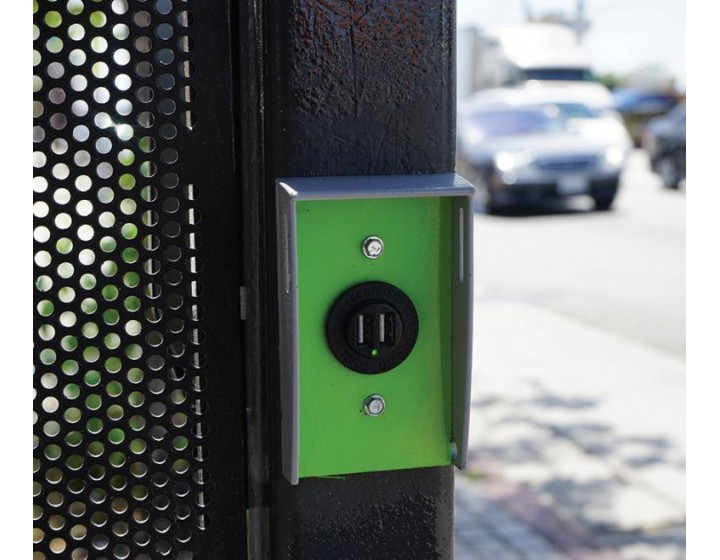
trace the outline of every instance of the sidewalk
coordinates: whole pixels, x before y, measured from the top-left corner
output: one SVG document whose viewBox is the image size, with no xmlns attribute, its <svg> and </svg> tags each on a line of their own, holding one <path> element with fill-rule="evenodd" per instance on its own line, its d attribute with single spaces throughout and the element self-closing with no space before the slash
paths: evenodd
<svg viewBox="0 0 720 560">
<path fill-rule="evenodd" d="M 541 504 L 533 493 L 525 488 L 495 480 L 491 481 L 474 480 L 464 475 L 457 475 L 456 480 L 455 509 L 455 560 L 680 560 L 685 558 L 685 526 L 674 527 L 647 533 L 635 532 L 595 535 L 587 528 L 570 520 L 560 518 L 549 508 Z"/>
<path fill-rule="evenodd" d="M 476 300 L 477 327 L 475 348 L 483 351 L 474 375 L 469 458 L 467 469 L 456 477 L 456 560 L 681 560 L 685 558 L 684 363 L 683 358 L 588 325 L 583 325 L 531 304 L 506 301 Z"/>
</svg>

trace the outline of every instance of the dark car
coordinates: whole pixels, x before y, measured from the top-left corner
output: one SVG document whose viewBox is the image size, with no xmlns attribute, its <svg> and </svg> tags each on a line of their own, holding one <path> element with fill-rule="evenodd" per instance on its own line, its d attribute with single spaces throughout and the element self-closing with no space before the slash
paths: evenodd
<svg viewBox="0 0 720 560">
<path fill-rule="evenodd" d="M 622 116 L 629 132 L 636 146 L 640 146 L 643 132 L 649 121 L 654 118 L 665 114 L 679 102 L 677 94 L 661 91 L 630 89 L 625 89 L 614 89 L 613 94 L 615 108 Z"/>
<path fill-rule="evenodd" d="M 648 153 L 653 171 L 659 174 L 666 188 L 677 189 L 686 174 L 686 104 L 682 102 L 663 116 L 652 119 L 648 124 L 643 134 L 642 141 L 642 146 Z"/>
</svg>

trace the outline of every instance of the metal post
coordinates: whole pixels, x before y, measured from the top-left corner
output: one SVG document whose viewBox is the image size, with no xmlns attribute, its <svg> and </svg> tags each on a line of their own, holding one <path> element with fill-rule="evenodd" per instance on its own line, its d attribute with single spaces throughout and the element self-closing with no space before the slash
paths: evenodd
<svg viewBox="0 0 720 560">
<path fill-rule="evenodd" d="M 266 367 L 261 376 L 269 385 L 269 418 L 271 451 L 270 541 L 273 558 L 452 558 L 453 467 L 440 467 L 301 480 L 298 486 L 290 486 L 280 473 L 279 395 L 277 361 L 275 290 L 273 184 L 276 177 L 434 173 L 454 171 L 455 122 L 454 45 L 455 22 L 454 1 L 402 0 L 387 2 L 326 0 L 269 1 L 266 13 L 267 75 L 265 95 L 266 173 L 263 226 L 266 233 L 265 294 L 262 311 L 267 318 Z"/>
</svg>

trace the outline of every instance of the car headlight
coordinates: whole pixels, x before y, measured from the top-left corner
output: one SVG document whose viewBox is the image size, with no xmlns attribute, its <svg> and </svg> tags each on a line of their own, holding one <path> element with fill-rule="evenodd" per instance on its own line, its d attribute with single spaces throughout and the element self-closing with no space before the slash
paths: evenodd
<svg viewBox="0 0 720 560">
<path fill-rule="evenodd" d="M 502 172 L 506 172 L 519 169 L 528 165 L 534 160 L 531 153 L 526 151 L 518 152 L 500 151 L 494 155 L 494 162 L 497 169 Z"/>
<path fill-rule="evenodd" d="M 621 167 L 624 161 L 625 157 L 624 151 L 618 147 L 609 147 L 605 152 L 604 162 L 607 167 L 616 168 Z"/>
</svg>

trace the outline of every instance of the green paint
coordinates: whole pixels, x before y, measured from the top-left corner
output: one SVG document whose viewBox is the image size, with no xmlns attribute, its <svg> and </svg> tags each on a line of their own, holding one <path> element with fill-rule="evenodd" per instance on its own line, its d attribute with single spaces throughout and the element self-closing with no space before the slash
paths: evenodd
<svg viewBox="0 0 720 560">
<path fill-rule="evenodd" d="M 299 320 L 300 477 L 321 476 L 444 465 L 451 463 L 450 432 L 451 380 L 451 198 L 428 198 L 304 201 L 297 202 L 297 221 Z M 335 299 L 347 288 L 363 281 L 383 281 L 396 285 L 411 298 L 417 309 L 420 325 L 417 343 L 407 360 L 395 369 L 383 374 L 365 375 L 348 370 L 336 360 L 327 346 L 324 329 L 327 314 Z M 369 235 L 379 235 L 385 242 L 385 253 L 376 261 L 362 256 L 361 243 Z M 371 394 L 381 394 L 388 405 L 381 417 L 367 417 L 363 411 L 363 401 Z"/>
</svg>

